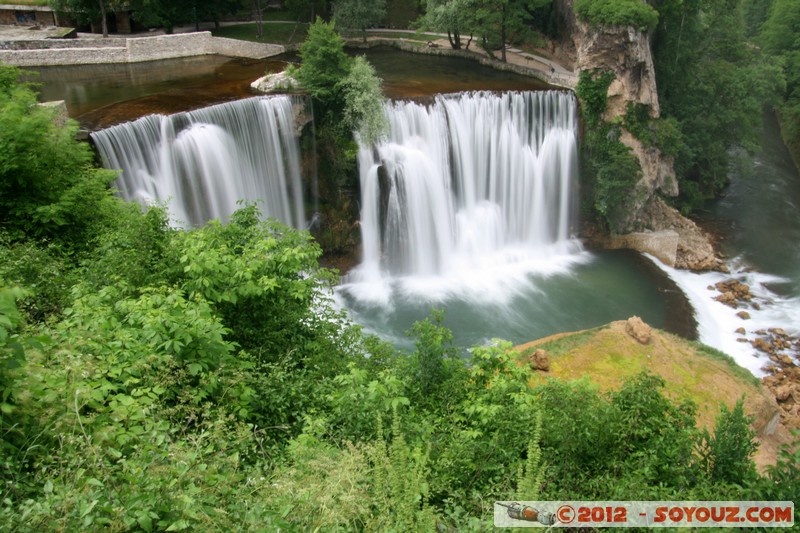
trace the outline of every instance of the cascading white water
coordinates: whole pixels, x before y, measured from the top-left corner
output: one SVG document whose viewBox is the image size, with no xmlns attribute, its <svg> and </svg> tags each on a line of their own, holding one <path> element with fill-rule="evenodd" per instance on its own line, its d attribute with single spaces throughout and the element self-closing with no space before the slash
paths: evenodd
<svg viewBox="0 0 800 533">
<path fill-rule="evenodd" d="M 495 94 L 480 92 L 438 96 L 430 106 L 408 101 L 389 103 L 385 109 L 390 121 L 389 137 L 374 146 L 360 146 L 359 161 L 362 194 L 363 263 L 349 277 L 349 282 L 372 282 L 400 277 L 451 277 L 465 270 L 490 269 L 511 263 L 569 254 L 580 247 L 571 237 L 572 209 L 577 168 L 577 105 L 572 93 L 550 91 Z"/>
<path fill-rule="evenodd" d="M 93 133 L 92 137 L 106 168 L 123 170 L 116 184 L 125 199 L 143 203 L 166 202 L 173 218 L 184 224 L 200 225 L 213 218 L 226 219 L 236 208 L 239 200 L 258 200 L 262 213 L 298 228 L 305 227 L 300 169 L 299 143 L 295 131 L 292 98 L 287 96 L 252 98 L 170 116 L 153 115 Z"/>
</svg>

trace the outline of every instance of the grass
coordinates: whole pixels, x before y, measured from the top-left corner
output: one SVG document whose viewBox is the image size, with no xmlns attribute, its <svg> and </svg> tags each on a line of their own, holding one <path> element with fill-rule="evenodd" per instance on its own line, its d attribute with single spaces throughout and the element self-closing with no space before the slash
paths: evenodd
<svg viewBox="0 0 800 533">
<path fill-rule="evenodd" d="M 10 0 L 4 3 L 14 5 L 19 5 L 40 6 L 45 6 L 49 5 L 49 0 Z"/>
<path fill-rule="evenodd" d="M 286 44 L 298 44 L 302 43 L 307 34 L 308 24 L 301 23 L 298 28 L 291 43 L 288 41 L 295 29 L 296 23 L 291 23 L 269 22 L 263 25 L 263 35 L 260 39 L 256 37 L 256 23 L 251 23 L 241 24 L 223 27 L 218 30 L 213 32 L 214 36 L 229 38 L 247 41 L 263 43 Z"/>
<path fill-rule="evenodd" d="M 368 37 L 375 37 L 393 39 L 401 39 L 413 41 L 418 41 L 427 43 L 429 41 L 434 41 L 443 37 L 432 34 L 409 31 L 400 33 L 398 32 L 392 32 L 368 31 Z M 352 37 L 360 36 L 360 34 L 354 35 Z"/>
<path fill-rule="evenodd" d="M 538 348 L 544 350 L 550 358 L 550 372 L 532 372 L 531 384 L 535 385 L 551 378 L 570 380 L 587 377 L 603 391 L 616 390 L 625 379 L 645 370 L 661 375 L 666 381 L 665 392 L 674 399 L 691 399 L 698 407 L 697 425 L 712 428 L 722 402 L 730 408 L 743 393 L 747 395 L 746 405 L 747 412 L 766 413 L 764 399 L 758 379 L 745 369 L 739 366 L 726 354 L 702 344 L 686 340 L 665 332 L 654 330 L 652 342 L 643 346 L 626 334 L 623 322 L 604 327 L 574 333 L 557 335 L 517 347 L 523 355 L 530 355 Z"/>
<path fill-rule="evenodd" d="M 690 345 L 694 347 L 698 351 L 714 359 L 724 362 L 729 367 L 730 371 L 745 380 L 750 380 L 754 385 L 759 386 L 762 382 L 745 368 L 738 365 L 732 357 L 721 351 L 697 341 L 688 341 Z"/>
<path fill-rule="evenodd" d="M 582 345 L 593 337 L 600 329 L 604 329 L 605 325 L 601 327 L 566 335 L 561 335 L 554 339 L 535 346 L 531 346 L 525 350 L 533 353 L 537 349 L 542 349 L 550 355 L 556 356 L 564 354 Z"/>
</svg>

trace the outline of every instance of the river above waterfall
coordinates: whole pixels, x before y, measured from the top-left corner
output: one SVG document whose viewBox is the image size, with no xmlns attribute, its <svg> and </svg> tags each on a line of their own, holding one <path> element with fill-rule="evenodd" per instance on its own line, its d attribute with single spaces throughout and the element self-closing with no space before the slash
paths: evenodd
<svg viewBox="0 0 800 533">
<path fill-rule="evenodd" d="M 265 60 L 234 59 L 212 55 L 141 63 L 42 67 L 26 69 L 38 73 L 29 78 L 40 85 L 41 101 L 65 100 L 70 116 L 88 130 L 96 130 L 152 114 L 174 114 L 259 94 L 250 87 L 251 82 L 269 72 L 278 72 L 299 60 L 296 53 L 287 53 Z M 384 93 L 390 98 L 428 96 L 443 92 L 478 90 L 538 90 L 548 88 L 547 84 L 537 79 L 498 71 L 466 59 L 410 54 L 386 46 L 351 53 L 366 56 L 384 80 Z"/>
</svg>

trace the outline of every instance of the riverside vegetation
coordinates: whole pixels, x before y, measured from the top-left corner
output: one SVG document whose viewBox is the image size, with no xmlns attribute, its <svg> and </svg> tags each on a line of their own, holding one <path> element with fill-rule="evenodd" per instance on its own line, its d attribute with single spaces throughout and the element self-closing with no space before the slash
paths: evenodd
<svg viewBox="0 0 800 533">
<path fill-rule="evenodd" d="M 245 205 L 225 224 L 214 222 L 196 230 L 173 230 L 162 208 L 143 209 L 114 197 L 108 186 L 114 174 L 92 167 L 89 147 L 74 140 L 76 125 L 57 126 L 13 68 L 0 65 L 0 527 L 7 531 L 349 530 L 382 531 L 482 530 L 491 528 L 492 502 L 497 499 L 612 499 L 789 500 L 798 494 L 800 452 L 784 451 L 776 465 L 760 476 L 752 464 L 753 434 L 741 405 L 720 411 L 713 433 L 695 429 L 695 405 L 666 398 L 661 377 L 645 373 L 630 378 L 617 391 L 601 393 L 586 382 L 549 381 L 532 386 L 529 369 L 505 341 L 474 347 L 466 359 L 455 347 L 438 311 L 408 331 L 417 342 L 412 353 L 401 353 L 349 323 L 329 300 L 334 273 L 318 267 L 320 248 L 306 233 L 262 220 L 255 205 Z M 309 87 L 313 76 L 341 64 L 328 60 L 300 76 Z"/>
</svg>

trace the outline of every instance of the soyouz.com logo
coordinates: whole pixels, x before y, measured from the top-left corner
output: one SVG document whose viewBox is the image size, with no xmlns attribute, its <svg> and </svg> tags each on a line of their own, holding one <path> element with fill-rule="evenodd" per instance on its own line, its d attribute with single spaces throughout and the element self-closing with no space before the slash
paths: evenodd
<svg viewBox="0 0 800 533">
<path fill-rule="evenodd" d="M 502 527 L 693 527 L 794 527 L 794 503 L 790 501 L 518 501 L 497 501 L 494 506 L 494 526 Z"/>
</svg>

